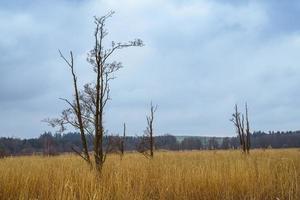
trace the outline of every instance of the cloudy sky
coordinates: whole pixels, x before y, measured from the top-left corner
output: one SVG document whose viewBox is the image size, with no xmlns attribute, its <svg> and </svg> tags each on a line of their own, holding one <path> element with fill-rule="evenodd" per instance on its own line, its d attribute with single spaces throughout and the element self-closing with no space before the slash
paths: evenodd
<svg viewBox="0 0 300 200">
<path fill-rule="evenodd" d="M 128 49 L 115 54 L 114 59 L 123 62 L 124 68 L 117 73 L 118 78 L 112 82 L 112 100 L 106 110 L 105 119 L 106 128 L 115 133 L 121 132 L 122 123 L 126 121 L 130 135 L 141 134 L 146 125 L 145 115 L 149 110 L 150 100 L 159 105 L 155 125 L 156 134 L 171 133 L 177 135 L 213 135 L 217 136 L 234 135 L 234 128 L 229 120 L 235 103 L 242 106 L 246 100 L 249 105 L 249 111 L 252 130 L 293 130 L 300 129 L 300 22 L 300 2 L 296 0 L 283 1 L 273 0 L 258 1 L 222 0 L 121 0 L 50 0 L 46 1 L 32 0 L 1 0 L 0 8 L 0 136 L 29 137 L 36 137 L 44 131 L 56 131 L 40 121 L 45 118 L 58 116 L 66 105 L 57 98 L 72 96 L 72 89 L 70 73 L 58 53 L 58 48 L 66 53 L 72 49 L 75 55 L 75 65 L 81 84 L 94 80 L 90 67 L 86 61 L 86 56 L 93 44 L 93 15 L 102 16 L 110 10 L 116 11 L 114 17 L 109 19 L 107 26 L 110 33 L 107 40 L 126 41 L 136 38 L 144 39 L 145 47 Z"/>
</svg>

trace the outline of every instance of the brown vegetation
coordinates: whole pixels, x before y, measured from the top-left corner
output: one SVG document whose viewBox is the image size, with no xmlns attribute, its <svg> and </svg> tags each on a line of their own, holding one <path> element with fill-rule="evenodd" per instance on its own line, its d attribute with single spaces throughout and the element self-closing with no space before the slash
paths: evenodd
<svg viewBox="0 0 300 200">
<path fill-rule="evenodd" d="M 83 163 L 79 157 L 71 155 L 65 155 L 53 157 L 41 157 L 37 156 L 4 158 L 0 160 L 0 199 L 47 199 L 51 200 L 58 199 L 101 199 L 105 200 L 109 199 L 120 200 L 128 199 L 135 200 L 160 199 L 165 200 L 177 199 L 196 200 L 235 200 L 254 199 L 261 200 L 278 199 L 282 200 L 286 199 L 295 200 L 300 199 L 300 152 L 297 148 L 288 150 L 252 150 L 251 154 L 246 157 L 238 151 L 197 151 L 175 152 L 157 152 L 152 160 L 142 158 L 141 154 L 134 153 L 126 153 L 121 161 L 118 155 L 109 155 L 102 171 L 101 179 L 95 176 L 96 172 Z"/>
</svg>

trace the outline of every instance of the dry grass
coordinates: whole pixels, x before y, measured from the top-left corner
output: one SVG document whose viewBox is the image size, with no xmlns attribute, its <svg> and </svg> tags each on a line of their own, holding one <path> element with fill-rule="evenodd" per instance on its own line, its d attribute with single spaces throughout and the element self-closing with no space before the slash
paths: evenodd
<svg viewBox="0 0 300 200">
<path fill-rule="evenodd" d="M 55 157 L 40 157 L 36 156 L 8 158 L 0 160 L 0 199 L 119 199 L 194 199 L 220 199 L 224 200 L 251 199 L 300 199 L 300 150 L 295 148 L 290 150 L 270 150 L 264 151 L 258 150 L 252 151 L 250 156 L 244 156 L 238 151 L 163 152 L 155 154 L 154 160 L 148 160 L 136 153 L 128 153 L 121 161 L 117 155 L 110 156 L 105 164 L 101 178 L 97 177 L 95 173 L 89 169 L 81 159 L 73 155 L 66 155 Z"/>
</svg>

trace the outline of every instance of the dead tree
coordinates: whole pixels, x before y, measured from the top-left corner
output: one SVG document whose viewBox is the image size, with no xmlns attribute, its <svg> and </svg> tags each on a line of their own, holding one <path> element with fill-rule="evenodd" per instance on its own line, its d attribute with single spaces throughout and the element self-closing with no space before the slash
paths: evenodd
<svg viewBox="0 0 300 200">
<path fill-rule="evenodd" d="M 120 69 L 122 68 L 122 63 L 114 61 L 109 61 L 116 51 L 124 48 L 136 46 L 143 46 L 143 42 L 139 39 L 123 43 L 119 42 L 118 43 L 112 42 L 110 48 L 105 48 L 105 38 L 108 34 L 106 27 L 105 29 L 106 20 L 114 14 L 113 10 L 106 15 L 99 18 L 97 17 L 94 18 L 95 27 L 94 38 L 94 47 L 88 54 L 87 60 L 90 64 L 95 74 L 95 80 L 91 83 L 85 84 L 83 90 L 79 91 L 77 87 L 77 77 L 74 71 L 73 55 L 70 51 L 70 60 L 68 60 L 60 53 L 61 56 L 70 68 L 73 77 L 74 93 L 74 100 L 70 101 L 66 99 L 62 99 L 70 106 L 62 112 L 62 116 L 58 119 L 46 120 L 50 125 L 55 126 L 59 125 L 62 132 L 66 129 L 65 125 L 70 125 L 81 132 L 82 150 L 79 151 L 73 148 L 75 152 L 81 156 L 86 161 L 94 166 L 99 172 L 101 170 L 106 158 L 109 148 L 104 149 L 104 137 L 106 132 L 103 124 L 104 112 L 107 103 L 110 99 L 110 81 L 115 78 L 114 74 Z M 87 134 L 93 142 L 93 146 L 94 162 L 93 162 L 89 155 L 87 141 Z"/>
<path fill-rule="evenodd" d="M 4 147 L 3 148 L 0 144 L 0 159 L 4 158 L 6 155 L 6 153 Z"/>
<path fill-rule="evenodd" d="M 80 96 L 77 84 L 77 77 L 74 70 L 74 60 L 72 51 L 70 51 L 70 60 L 67 60 L 61 52 L 60 50 L 59 52 L 60 56 L 66 63 L 70 69 L 72 75 L 73 83 L 74 95 L 75 101 L 74 99 L 72 103 L 66 99 L 60 98 L 64 101 L 70 106 L 69 110 L 67 110 L 63 111 L 63 119 L 65 119 L 59 123 L 61 123 L 70 124 L 76 128 L 79 129 L 81 138 L 82 148 L 82 154 L 79 150 L 78 152 L 74 147 L 72 147 L 73 151 L 80 155 L 90 166 L 91 162 L 89 154 L 87 141 L 86 137 L 85 128 L 82 110 L 82 105 L 80 102 Z M 69 119 L 71 114 L 72 114 L 77 118 L 75 119 Z"/>
<path fill-rule="evenodd" d="M 243 113 L 242 115 L 238 110 L 238 107 L 236 103 L 235 107 L 235 111 L 232 115 L 233 118 L 231 120 L 233 123 L 236 129 L 236 131 L 238 135 L 241 147 L 244 153 L 249 153 L 251 145 L 250 136 L 250 129 L 248 115 L 248 107 L 246 102 L 245 107 L 245 118 Z"/>
<path fill-rule="evenodd" d="M 126 131 L 126 125 L 124 122 L 123 127 L 123 136 L 120 143 L 120 148 L 121 156 L 123 157 L 125 149 L 125 145 Z"/>
<path fill-rule="evenodd" d="M 251 145 L 251 137 L 250 128 L 248 116 L 248 107 L 246 102 L 245 106 L 246 122 L 246 143 L 247 141 L 246 146 L 247 153 L 251 152 L 250 151 Z"/>
<path fill-rule="evenodd" d="M 144 130 L 144 134 L 141 138 L 140 142 L 137 147 L 138 152 L 142 153 L 145 157 L 149 158 L 153 158 L 154 154 L 154 134 L 153 130 L 154 114 L 155 113 L 157 109 L 157 105 L 155 106 L 151 103 L 150 111 L 150 115 L 148 116 L 146 116 L 147 122 L 147 127 L 145 131 Z"/>
</svg>

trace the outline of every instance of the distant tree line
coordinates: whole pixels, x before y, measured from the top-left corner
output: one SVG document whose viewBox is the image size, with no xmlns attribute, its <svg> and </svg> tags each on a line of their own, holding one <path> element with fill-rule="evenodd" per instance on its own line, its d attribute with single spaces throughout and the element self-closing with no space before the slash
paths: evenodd
<svg viewBox="0 0 300 200">
<path fill-rule="evenodd" d="M 66 152 L 74 152 L 72 148 L 81 148 L 81 139 L 79 133 L 53 134 L 50 132 L 46 132 L 37 138 L 27 139 L 10 138 L 4 137 L 0 138 L 0 157 L 7 155 L 30 155 L 32 154 L 53 155 Z M 213 137 L 184 137 L 181 139 L 178 137 L 170 135 L 164 135 L 154 137 L 154 148 L 157 150 L 172 150 L 177 151 L 181 150 L 222 149 L 236 149 L 240 148 L 239 137 L 225 137 L 221 138 Z M 300 131 L 275 132 L 273 131 L 267 132 L 258 131 L 251 134 L 251 148 L 291 148 L 300 147 Z M 136 136 L 126 136 L 124 143 L 124 147 L 125 151 L 136 151 L 140 143 L 143 138 Z M 105 149 L 110 140 L 117 140 L 120 136 L 108 136 L 104 138 L 104 147 Z M 87 138 L 89 152 L 93 150 L 93 143 L 91 138 Z M 109 150 L 113 152 L 118 150 L 118 144 Z"/>
</svg>

